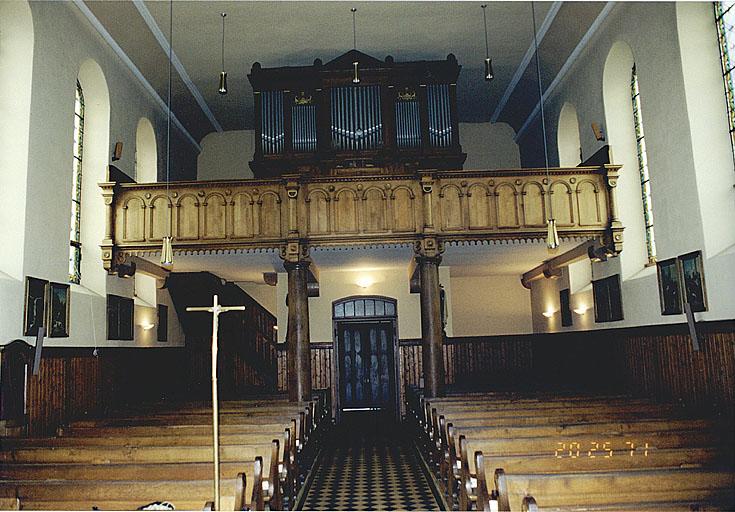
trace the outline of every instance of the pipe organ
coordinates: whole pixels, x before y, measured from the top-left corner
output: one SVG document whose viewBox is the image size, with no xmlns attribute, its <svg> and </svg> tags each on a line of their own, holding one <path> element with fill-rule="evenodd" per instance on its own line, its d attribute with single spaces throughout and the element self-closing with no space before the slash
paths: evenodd
<svg viewBox="0 0 735 512">
<path fill-rule="evenodd" d="M 295 173 L 321 175 L 386 174 L 401 174 L 425 168 L 448 170 L 461 168 L 466 157 L 459 143 L 456 91 L 456 83 L 461 67 L 451 53 L 445 60 L 431 61 L 395 62 L 391 56 L 381 61 L 356 50 L 352 50 L 325 64 L 317 58 L 311 66 L 272 68 L 264 68 L 256 61 L 248 76 L 254 90 L 256 143 L 255 153 L 250 165 L 256 177 L 263 178 Z"/>
</svg>

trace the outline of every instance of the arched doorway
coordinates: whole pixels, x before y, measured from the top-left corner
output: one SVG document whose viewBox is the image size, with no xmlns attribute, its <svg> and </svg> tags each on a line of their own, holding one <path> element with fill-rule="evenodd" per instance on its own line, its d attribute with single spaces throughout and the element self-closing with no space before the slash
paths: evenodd
<svg viewBox="0 0 735 512">
<path fill-rule="evenodd" d="M 338 416 L 343 411 L 366 410 L 381 410 L 395 414 L 398 410 L 397 383 L 398 379 L 396 362 L 398 358 L 397 301 L 389 297 L 375 296 L 351 296 L 333 302 L 334 352 L 337 358 L 335 381 L 337 389 L 336 398 Z"/>
</svg>

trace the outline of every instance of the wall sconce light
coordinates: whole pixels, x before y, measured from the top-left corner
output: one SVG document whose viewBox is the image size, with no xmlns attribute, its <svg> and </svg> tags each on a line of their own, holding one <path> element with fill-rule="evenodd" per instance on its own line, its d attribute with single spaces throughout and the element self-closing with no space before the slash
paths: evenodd
<svg viewBox="0 0 735 512">
<path fill-rule="evenodd" d="M 582 315 L 586 313 L 590 308 L 586 305 L 581 305 L 574 309 L 574 312 L 578 314 L 578 315 Z"/>
<path fill-rule="evenodd" d="M 274 324 L 273 328 L 276 332 L 278 330 L 278 326 L 276 324 L 275 326 Z"/>
<path fill-rule="evenodd" d="M 148 331 L 154 328 L 155 326 L 155 324 L 151 323 L 145 323 L 140 325 L 144 330 Z"/>
<path fill-rule="evenodd" d="M 556 312 L 552 310 L 547 310 L 542 313 L 544 317 L 549 318 L 553 317 L 554 316 Z"/>
<path fill-rule="evenodd" d="M 359 278 L 358 278 L 356 282 L 357 285 L 362 288 L 367 288 L 371 286 L 374 282 L 373 278 L 372 278 L 368 276 L 363 276 Z"/>
</svg>

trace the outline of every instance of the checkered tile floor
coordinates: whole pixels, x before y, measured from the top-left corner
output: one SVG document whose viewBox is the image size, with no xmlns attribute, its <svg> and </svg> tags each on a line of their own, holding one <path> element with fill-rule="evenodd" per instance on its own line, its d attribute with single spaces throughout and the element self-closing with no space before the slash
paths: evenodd
<svg viewBox="0 0 735 512">
<path fill-rule="evenodd" d="M 314 472 L 301 510 L 441 510 L 432 490 L 432 484 L 424 473 L 419 456 L 410 440 L 405 438 L 399 426 L 384 418 L 362 414 L 345 420 L 337 428 L 329 443 L 324 449 Z"/>
</svg>

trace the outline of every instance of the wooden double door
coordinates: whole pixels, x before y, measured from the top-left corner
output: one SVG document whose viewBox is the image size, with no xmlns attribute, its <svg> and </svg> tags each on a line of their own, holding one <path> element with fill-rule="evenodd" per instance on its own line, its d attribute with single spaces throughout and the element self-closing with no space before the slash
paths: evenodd
<svg viewBox="0 0 735 512">
<path fill-rule="evenodd" d="M 338 352 L 339 388 L 340 409 L 394 409 L 396 394 L 394 322 L 390 320 L 380 321 L 376 320 L 336 322 L 336 341 Z"/>
</svg>

